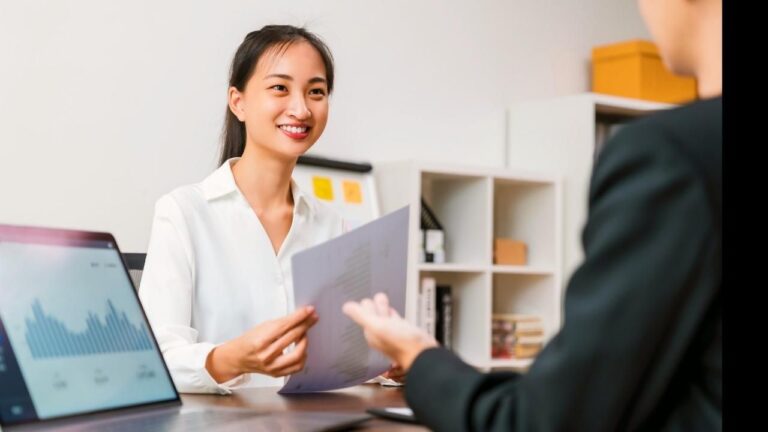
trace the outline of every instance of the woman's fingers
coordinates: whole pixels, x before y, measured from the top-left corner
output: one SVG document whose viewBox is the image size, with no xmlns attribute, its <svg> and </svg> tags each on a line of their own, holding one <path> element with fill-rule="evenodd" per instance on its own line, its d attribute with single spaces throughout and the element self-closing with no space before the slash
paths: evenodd
<svg viewBox="0 0 768 432">
<path fill-rule="evenodd" d="M 298 325 L 302 324 L 308 317 L 314 316 L 314 306 L 306 306 L 295 311 L 283 317 L 265 322 L 251 329 L 249 338 L 252 344 L 257 345 L 257 349 L 267 347 L 279 339 L 290 330 Z"/>
<path fill-rule="evenodd" d="M 305 321 L 294 327 L 289 330 L 270 345 L 265 351 L 267 355 L 264 359 L 264 363 L 270 363 L 275 359 L 291 344 L 298 341 L 304 337 L 309 328 L 317 322 L 317 318 L 314 316 L 309 316 Z"/>
<path fill-rule="evenodd" d="M 272 377 L 280 377 L 297 373 L 301 371 L 304 367 L 304 362 L 300 362 L 302 363 L 297 363 L 275 371 L 271 372 Z"/>
<path fill-rule="evenodd" d="M 279 334 L 284 334 L 293 328 L 304 323 L 314 312 L 314 306 L 306 306 L 295 310 L 295 311 L 277 320 L 279 324 L 277 327 Z"/>
<path fill-rule="evenodd" d="M 302 369 L 306 359 L 308 340 L 305 335 L 297 344 L 294 350 L 289 353 L 284 354 L 277 357 L 268 366 L 267 371 L 274 376 L 282 376 Z"/>
</svg>

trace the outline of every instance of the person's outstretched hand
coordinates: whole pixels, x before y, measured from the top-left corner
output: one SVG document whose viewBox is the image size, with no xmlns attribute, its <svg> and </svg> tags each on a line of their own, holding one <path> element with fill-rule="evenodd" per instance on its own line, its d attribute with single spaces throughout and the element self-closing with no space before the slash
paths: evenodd
<svg viewBox="0 0 768 432">
<path fill-rule="evenodd" d="M 343 305 L 343 312 L 363 328 L 367 342 L 371 347 L 380 351 L 394 361 L 406 373 L 417 356 L 425 349 L 438 346 L 437 341 L 422 330 L 403 319 L 389 304 L 387 296 L 382 293 L 377 293 L 372 300 L 366 298 L 359 302 L 350 301 Z"/>
<path fill-rule="evenodd" d="M 407 371 L 397 364 L 393 363 L 390 369 L 382 375 L 384 377 L 394 381 L 400 384 L 404 384 L 406 380 Z"/>
</svg>

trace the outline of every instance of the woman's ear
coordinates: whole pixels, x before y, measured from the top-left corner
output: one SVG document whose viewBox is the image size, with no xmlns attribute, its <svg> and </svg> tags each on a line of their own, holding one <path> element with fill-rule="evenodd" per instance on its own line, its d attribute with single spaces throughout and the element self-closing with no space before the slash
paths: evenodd
<svg viewBox="0 0 768 432">
<path fill-rule="evenodd" d="M 240 122 L 245 122 L 245 116 L 243 104 L 243 94 L 235 87 L 233 86 L 229 88 L 228 95 L 228 103 L 230 111 L 237 117 Z"/>
</svg>

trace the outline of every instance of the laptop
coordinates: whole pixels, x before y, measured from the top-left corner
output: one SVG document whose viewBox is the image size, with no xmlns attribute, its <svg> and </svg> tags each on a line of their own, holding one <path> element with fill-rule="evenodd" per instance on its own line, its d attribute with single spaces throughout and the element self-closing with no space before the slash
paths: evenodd
<svg viewBox="0 0 768 432">
<path fill-rule="evenodd" d="M 69 230 L 0 225 L 0 427 L 1 431 L 42 430 L 111 430 L 142 431 L 207 430 L 214 426 L 218 430 L 340 430 L 357 425 L 372 417 L 363 413 L 303 412 L 259 413 L 243 408 L 195 408 L 183 406 L 143 310 L 116 242 L 111 234 Z"/>
</svg>

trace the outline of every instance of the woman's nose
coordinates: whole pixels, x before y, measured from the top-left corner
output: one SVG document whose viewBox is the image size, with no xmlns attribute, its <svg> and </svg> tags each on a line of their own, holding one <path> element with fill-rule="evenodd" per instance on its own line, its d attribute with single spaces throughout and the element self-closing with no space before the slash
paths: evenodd
<svg viewBox="0 0 768 432">
<path fill-rule="evenodd" d="M 297 98 L 292 104 L 287 114 L 299 120 L 305 120 L 311 117 L 312 113 L 311 112 L 302 98 Z"/>
</svg>

